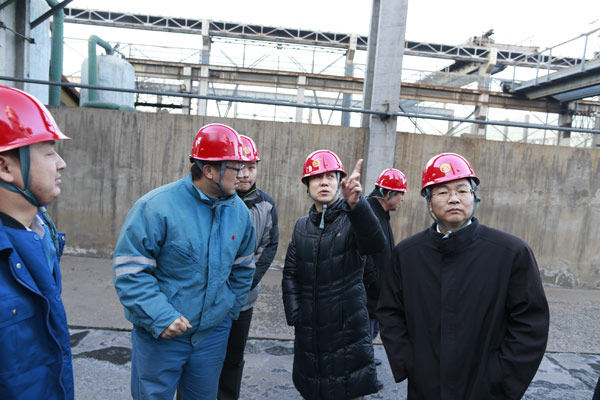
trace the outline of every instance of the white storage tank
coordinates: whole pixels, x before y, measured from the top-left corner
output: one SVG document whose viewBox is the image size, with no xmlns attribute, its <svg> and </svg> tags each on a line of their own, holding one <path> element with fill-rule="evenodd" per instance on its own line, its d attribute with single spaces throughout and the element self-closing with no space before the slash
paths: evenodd
<svg viewBox="0 0 600 400">
<path fill-rule="evenodd" d="M 124 59 L 113 55 L 101 55 L 97 57 L 97 82 L 89 82 L 88 63 L 88 57 L 83 61 L 81 77 L 82 83 L 86 84 L 111 87 L 135 89 L 135 74 L 134 67 Z M 96 102 L 107 103 L 134 108 L 134 93 L 96 90 L 97 96 Z M 90 101 L 88 89 L 81 89 L 80 105 Z"/>
</svg>

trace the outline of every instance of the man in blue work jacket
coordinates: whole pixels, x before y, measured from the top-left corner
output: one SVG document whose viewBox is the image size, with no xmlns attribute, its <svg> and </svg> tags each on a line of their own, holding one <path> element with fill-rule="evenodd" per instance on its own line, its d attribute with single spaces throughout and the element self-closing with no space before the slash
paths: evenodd
<svg viewBox="0 0 600 400">
<path fill-rule="evenodd" d="M 115 287 L 128 319 L 134 326 L 132 333 L 132 355 L 131 392 L 134 399 L 172 399 L 178 384 L 183 399 L 215 399 L 232 319 L 237 319 L 241 307 L 245 304 L 254 274 L 254 229 L 250 213 L 236 193 L 235 185 L 244 159 L 240 135 L 227 125 L 209 124 L 198 130 L 190 157 L 192 164 L 191 173 L 185 178 L 155 189 L 138 200 L 126 217 L 114 253 Z"/>
<path fill-rule="evenodd" d="M 0 86 L 0 399 L 74 399 L 74 389 L 70 342 L 66 316 L 61 297 L 61 277 L 59 261 L 64 245 L 64 234 L 58 232 L 44 208 L 60 194 L 61 172 L 67 165 L 54 149 L 55 141 L 69 138 L 62 133 L 48 111 L 37 99 L 26 93 L 10 87 Z"/>
</svg>

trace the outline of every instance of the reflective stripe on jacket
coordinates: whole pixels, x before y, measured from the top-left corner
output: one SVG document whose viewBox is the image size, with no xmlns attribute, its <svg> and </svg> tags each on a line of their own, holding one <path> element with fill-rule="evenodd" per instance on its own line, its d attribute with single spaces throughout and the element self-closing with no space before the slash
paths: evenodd
<svg viewBox="0 0 600 400">
<path fill-rule="evenodd" d="M 198 343 L 228 316 L 235 319 L 246 300 L 255 270 L 253 258 L 254 246 L 254 229 L 249 211 L 237 195 L 214 203 L 194 185 L 190 174 L 185 178 L 153 190 L 137 201 L 125 219 L 114 253 L 115 286 L 127 319 L 157 337 L 178 317 L 185 316 L 193 327 L 176 339 Z"/>
</svg>

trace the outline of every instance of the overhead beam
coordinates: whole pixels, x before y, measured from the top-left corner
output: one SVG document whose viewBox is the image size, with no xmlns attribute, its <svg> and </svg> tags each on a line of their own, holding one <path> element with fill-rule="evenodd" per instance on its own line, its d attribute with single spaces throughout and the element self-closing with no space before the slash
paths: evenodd
<svg viewBox="0 0 600 400">
<path fill-rule="evenodd" d="M 568 68 L 581 63 L 581 59 L 565 57 L 550 57 L 534 51 L 524 51 L 519 49 L 529 49 L 516 46 L 508 46 L 500 44 L 490 44 L 486 46 L 470 43 L 459 45 L 452 45 L 406 40 L 404 54 L 408 55 L 447 59 L 468 62 L 486 63 L 491 48 L 495 46 L 498 50 L 498 65 L 511 66 L 537 67 L 550 61 L 553 69 Z M 245 40 L 267 41 L 271 42 L 333 48 L 350 49 L 352 42 L 352 34 L 319 31 L 220 21 L 204 20 L 209 24 L 208 29 L 210 36 L 223 37 Z M 65 22 L 101 26 L 192 34 L 202 34 L 203 19 L 180 18 L 75 8 L 65 8 Z M 367 51 L 368 36 L 356 35 L 356 50 Z"/>
<path fill-rule="evenodd" d="M 362 94 L 363 82 L 362 78 L 299 73 L 234 67 L 217 66 L 211 65 L 209 69 L 209 80 L 216 83 L 221 83 L 297 89 L 299 76 L 306 76 L 305 90 L 312 90 L 338 92 L 356 94 Z M 532 100 L 516 94 L 485 91 L 418 83 L 402 82 L 401 99 L 447 103 L 475 106 L 480 103 L 479 98 L 483 92 L 489 95 L 489 107 L 540 112 L 557 113 L 561 111 L 560 101 L 552 99 L 542 99 Z M 191 79 L 198 80 L 200 75 L 200 65 L 148 60 L 127 59 L 134 67 L 137 76 L 181 80 Z M 581 115 L 587 115 L 600 114 L 600 102 L 586 102 L 580 101 L 576 112 Z"/>
</svg>

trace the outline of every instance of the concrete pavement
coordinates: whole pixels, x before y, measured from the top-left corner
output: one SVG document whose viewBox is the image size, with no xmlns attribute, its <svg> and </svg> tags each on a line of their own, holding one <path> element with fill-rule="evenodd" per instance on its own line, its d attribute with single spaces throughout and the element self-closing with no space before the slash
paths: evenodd
<svg viewBox="0 0 600 400">
<path fill-rule="evenodd" d="M 130 333 L 131 325 L 124 317 L 112 283 L 112 262 L 108 259 L 64 256 L 61 264 L 63 275 L 63 298 L 71 328 L 77 399 L 129 399 L 129 377 L 131 348 Z M 526 394 L 525 399 L 559 399 L 590 400 L 600 372 L 600 338 L 598 334 L 600 323 L 600 290 L 583 290 L 546 287 L 551 313 L 550 335 L 547 352 L 535 378 Z M 280 286 L 281 268 L 275 267 L 267 272 L 255 311 L 246 352 L 246 364 L 242 386 L 242 399 L 301 399 L 291 381 L 293 330 L 285 324 Z M 382 347 L 378 338 L 375 347 L 376 357 L 385 361 L 378 369 L 378 375 L 385 385 L 382 391 L 366 398 L 371 399 L 406 399 L 406 382 L 395 384 Z"/>
</svg>

